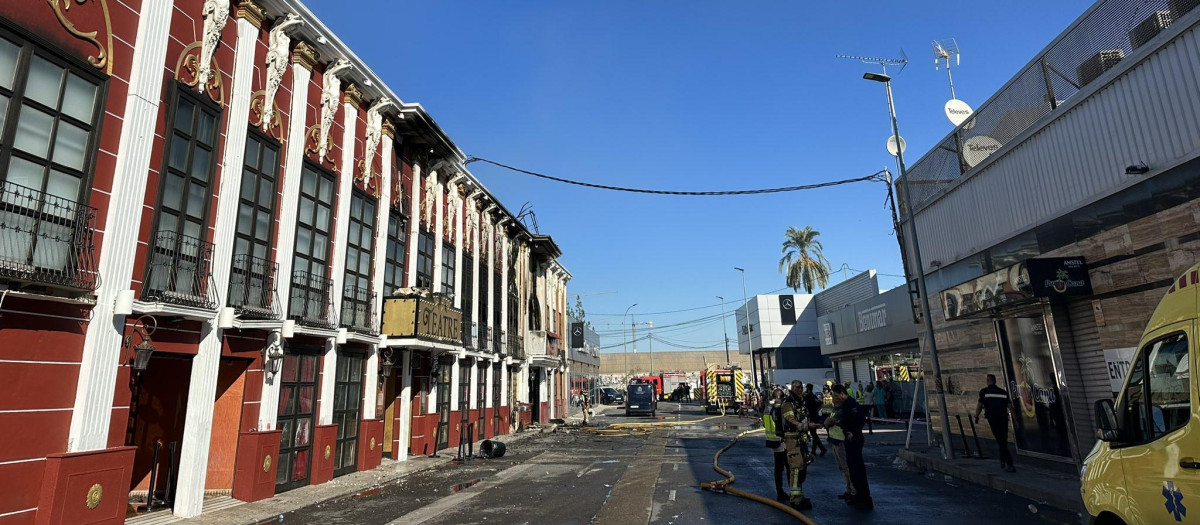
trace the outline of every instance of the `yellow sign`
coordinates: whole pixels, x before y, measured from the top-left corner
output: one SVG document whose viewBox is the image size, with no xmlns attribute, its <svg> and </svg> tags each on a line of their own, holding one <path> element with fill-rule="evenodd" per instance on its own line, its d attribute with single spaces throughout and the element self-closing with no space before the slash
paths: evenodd
<svg viewBox="0 0 1200 525">
<path fill-rule="evenodd" d="M 415 296 L 387 298 L 384 302 L 382 332 L 391 338 L 410 337 L 461 345 L 463 333 L 463 315 L 460 309 L 454 308 L 452 299 L 444 295 L 435 295 L 430 297 Z"/>
</svg>

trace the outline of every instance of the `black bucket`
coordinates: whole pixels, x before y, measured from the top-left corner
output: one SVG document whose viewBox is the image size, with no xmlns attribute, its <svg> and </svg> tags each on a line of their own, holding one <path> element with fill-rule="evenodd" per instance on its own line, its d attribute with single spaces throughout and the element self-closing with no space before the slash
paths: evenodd
<svg viewBox="0 0 1200 525">
<path fill-rule="evenodd" d="M 502 442 L 491 440 L 484 440 L 480 446 L 480 454 L 485 458 L 500 458 L 506 453 L 506 445 Z"/>
</svg>

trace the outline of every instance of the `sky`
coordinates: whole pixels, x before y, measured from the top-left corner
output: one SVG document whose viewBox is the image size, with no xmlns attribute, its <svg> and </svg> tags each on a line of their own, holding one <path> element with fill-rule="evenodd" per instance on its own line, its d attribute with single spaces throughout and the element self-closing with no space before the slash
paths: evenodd
<svg viewBox="0 0 1200 525">
<path fill-rule="evenodd" d="M 669 190 L 733 190 L 790 186 L 861 177 L 896 165 L 884 146 L 891 133 L 884 86 L 861 78 L 878 67 L 835 57 L 839 54 L 896 57 L 902 48 L 912 62 L 901 72 L 890 67 L 901 135 L 907 143 L 906 161 L 910 166 L 953 129 L 942 109 L 950 94 L 944 67 L 935 71 L 930 42 L 955 37 L 962 51 L 961 64 L 953 69 L 957 97 L 978 108 L 1092 4 L 1085 0 L 1012 0 L 983 6 L 922 0 L 816 2 L 618 1 L 485 1 L 305 0 L 314 13 L 407 103 L 420 102 L 463 152 L 529 170 L 599 184 Z M 883 290 L 903 284 L 903 273 L 883 183 L 867 182 L 800 192 L 734 197 L 650 196 L 574 187 L 475 163 L 469 169 L 513 212 L 531 204 L 541 233 L 551 235 L 563 250 L 561 261 L 574 276 L 567 287 L 573 305 L 578 294 L 607 351 L 622 352 L 623 328 L 637 321 L 639 339 L 653 322 L 653 350 L 723 349 L 723 324 L 736 351 L 734 309 L 742 303 L 742 266 L 747 294 L 791 293 L 778 266 L 785 229 L 815 227 L 834 272 L 830 286 L 859 270 L 877 269 Z M 649 340 L 635 343 L 644 352 Z"/>
</svg>

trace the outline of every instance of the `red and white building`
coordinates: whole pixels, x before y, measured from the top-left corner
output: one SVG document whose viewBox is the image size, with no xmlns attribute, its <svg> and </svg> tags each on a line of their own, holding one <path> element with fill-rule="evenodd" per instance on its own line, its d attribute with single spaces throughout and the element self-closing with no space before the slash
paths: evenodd
<svg viewBox="0 0 1200 525">
<path fill-rule="evenodd" d="M 225 494 L 248 501 L 379 465 L 384 457 L 400 461 L 500 434 L 566 413 L 564 344 L 567 273 L 554 240 L 527 229 L 465 167 L 466 158 L 419 104 L 406 103 L 297 0 L 52 0 L 0 3 L 0 456 L 0 523 L 120 523 L 130 503 L 162 502 L 183 518 L 201 514 L 206 496 Z"/>
</svg>

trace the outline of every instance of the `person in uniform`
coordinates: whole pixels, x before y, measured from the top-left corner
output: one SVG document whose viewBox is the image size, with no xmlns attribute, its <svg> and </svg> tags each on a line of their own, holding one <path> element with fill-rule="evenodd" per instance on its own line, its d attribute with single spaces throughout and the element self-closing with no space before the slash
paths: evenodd
<svg viewBox="0 0 1200 525">
<path fill-rule="evenodd" d="M 803 400 L 806 412 L 811 422 L 819 423 L 821 419 L 820 413 L 822 404 L 821 400 L 813 393 L 813 384 L 806 384 Z M 817 433 L 817 427 L 814 427 L 809 430 L 809 437 L 812 447 L 810 452 L 810 456 L 815 457 L 819 447 L 821 456 L 825 455 L 827 451 L 826 447 L 822 443 Z"/>
<path fill-rule="evenodd" d="M 782 408 L 786 395 L 783 389 L 777 387 L 771 391 L 769 403 L 762 416 L 765 433 L 766 447 L 773 451 L 774 467 L 774 480 L 777 493 L 776 500 L 784 502 L 789 501 L 789 494 L 783 490 L 783 482 L 784 474 L 787 470 L 787 452 L 780 433 L 782 429 Z"/>
<path fill-rule="evenodd" d="M 990 428 L 999 449 L 999 457 L 1002 469 L 1007 472 L 1016 472 L 1008 445 L 1009 415 L 1013 407 L 1008 392 L 996 385 L 996 376 L 988 373 L 986 377 L 987 386 L 980 390 L 975 418 L 978 422 L 981 413 L 985 413 Z"/>
<path fill-rule="evenodd" d="M 807 441 L 808 432 L 812 426 L 804 408 L 803 397 L 803 383 L 794 380 L 791 384 L 791 391 L 784 401 L 782 407 L 783 435 L 789 476 L 788 481 L 790 492 L 789 505 L 804 511 L 812 509 L 812 501 L 804 495 L 802 485 L 806 477 L 806 471 L 810 458 Z"/>
<path fill-rule="evenodd" d="M 847 503 L 859 510 L 868 511 L 873 510 L 873 503 L 867 478 L 863 452 L 865 441 L 862 432 L 865 422 L 861 405 L 850 395 L 842 385 L 835 385 L 832 390 L 833 401 L 837 411 L 833 417 L 827 419 L 827 426 L 830 419 L 842 427 L 845 437 L 844 441 L 846 462 L 849 475 L 855 494 L 847 499 Z"/>
</svg>

